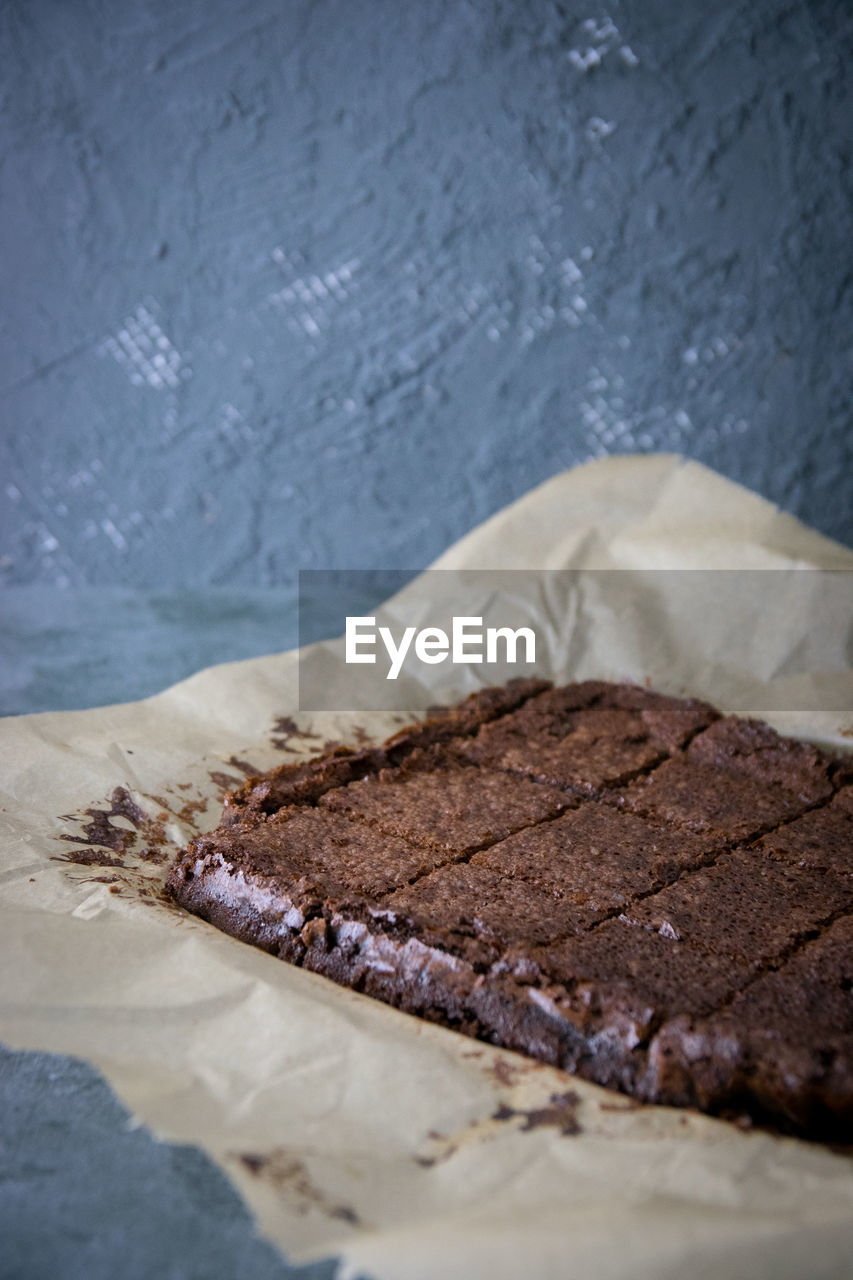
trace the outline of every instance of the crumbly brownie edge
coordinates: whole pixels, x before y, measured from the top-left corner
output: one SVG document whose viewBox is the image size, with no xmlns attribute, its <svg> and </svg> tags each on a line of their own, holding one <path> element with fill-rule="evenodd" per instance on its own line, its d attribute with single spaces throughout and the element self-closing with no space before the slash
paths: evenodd
<svg viewBox="0 0 853 1280">
<path fill-rule="evenodd" d="M 504 958 L 482 972 L 465 957 L 426 942 L 402 922 L 369 913 L 357 920 L 348 912 L 332 911 L 321 920 L 310 921 L 301 934 L 306 947 L 299 962 L 302 967 L 399 1009 L 495 1045 L 514 1050 L 596 1082 L 630 1091 L 639 1081 L 645 1068 L 645 1052 L 636 1052 L 648 1011 L 628 1004 L 620 1011 L 611 1005 L 602 1011 L 588 1008 L 583 1000 L 575 1002 L 566 987 L 551 983 L 545 989 L 515 976 Z"/>
<path fill-rule="evenodd" d="M 710 1114 L 747 1116 L 752 1120 L 810 1140 L 853 1143 L 853 1037 L 843 1034 L 814 1045 L 788 1043 L 772 1032 L 742 1026 L 731 1016 L 700 1019 L 677 1017 L 662 1026 L 650 1042 L 645 1073 L 637 1085 L 636 1096 L 649 1103 L 697 1108 Z"/>
<path fill-rule="evenodd" d="M 477 948 L 453 947 L 452 938 L 441 945 L 418 923 L 342 891 L 297 884 L 287 891 L 213 859 L 202 866 L 187 857 L 172 870 L 169 889 L 181 905 L 238 939 L 401 1010 L 569 1071 L 580 1077 L 656 1105 L 691 1106 L 712 1114 L 739 1114 L 766 1121 L 799 1136 L 853 1141 L 853 1087 L 847 1042 L 810 1047 L 788 1045 L 753 1028 L 741 1028 L 723 1012 L 701 1018 L 659 1017 L 653 1007 L 622 989 L 609 996 L 607 982 L 593 1001 L 584 979 L 578 992 L 542 972 L 525 952 L 508 953 L 493 963 L 477 963 Z"/>
<path fill-rule="evenodd" d="M 188 859 L 171 873 L 170 890 L 182 906 L 238 939 L 257 946 L 289 962 L 406 1012 L 564 1069 L 593 1082 L 641 1095 L 647 1075 L 647 1044 L 655 1028 L 654 1012 L 642 1001 L 618 994 L 616 999 L 590 1003 L 585 995 L 577 999 L 565 985 L 543 977 L 522 953 L 487 965 L 474 963 L 462 948 L 436 944 L 416 922 L 345 895 L 285 892 L 213 859 L 203 866 Z"/>
<path fill-rule="evenodd" d="M 237 871 L 218 858 L 196 859 L 190 850 L 170 873 L 169 890 L 179 904 L 237 939 L 259 947 L 276 956 L 399 1009 L 580 1074 L 593 1081 L 630 1090 L 642 1075 L 644 1055 L 633 1053 L 646 1022 L 644 1011 L 606 1009 L 596 1012 L 574 1003 L 568 990 L 552 981 L 546 992 L 511 973 L 505 959 L 477 964 L 478 948 L 472 947 L 473 963 L 464 946 L 454 948 L 452 936 L 443 946 L 428 939 L 442 930 L 425 930 L 415 921 L 344 892 L 323 894 L 309 885 L 285 891 L 268 881 Z"/>
<path fill-rule="evenodd" d="M 572 1072 L 581 1078 L 656 1105 L 692 1106 L 711 1114 L 747 1116 L 802 1137 L 853 1141 L 853 1070 L 850 1063 L 850 1036 L 819 1046 L 788 1045 L 756 1029 L 740 1029 L 731 1021 L 680 1016 L 660 1020 L 652 1008 L 620 991 L 591 1002 L 585 981 L 578 993 L 536 972 L 524 956 L 514 965 L 503 960 L 481 973 L 465 960 L 410 935 L 387 933 L 366 918 L 357 921 L 334 911 L 325 920 L 310 922 L 302 932 L 308 939 L 301 966 L 409 1013 Z"/>
<path fill-rule="evenodd" d="M 299 932 L 320 907 L 320 895 L 294 892 L 293 896 L 231 867 L 221 859 L 209 859 L 203 864 L 191 847 L 170 871 L 166 889 L 179 905 L 231 936 L 292 962 L 299 962 Z"/>
<path fill-rule="evenodd" d="M 489 687 L 476 691 L 452 707 L 433 709 L 424 721 L 405 726 L 379 746 L 353 749 L 340 744 L 308 761 L 286 762 L 261 775 L 249 776 L 242 785 L 226 796 L 222 824 L 230 826 L 258 815 L 268 814 L 288 805 L 303 803 L 313 804 L 329 790 L 377 773 L 383 768 L 398 765 L 417 748 L 426 748 L 475 733 L 481 725 L 514 711 L 526 701 L 550 688 L 552 682 L 531 678 L 517 678 L 503 686 Z"/>
</svg>

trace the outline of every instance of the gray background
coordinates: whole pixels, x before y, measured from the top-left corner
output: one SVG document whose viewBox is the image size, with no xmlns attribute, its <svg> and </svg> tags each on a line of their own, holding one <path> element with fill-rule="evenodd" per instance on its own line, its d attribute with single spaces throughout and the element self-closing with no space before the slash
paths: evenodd
<svg viewBox="0 0 853 1280">
<path fill-rule="evenodd" d="M 421 567 L 473 525 L 553 472 L 608 451 L 679 450 L 752 487 L 829 534 L 853 543 L 849 394 L 853 315 L 850 69 L 853 17 L 849 4 L 651 0 L 593 6 L 542 0 L 313 0 L 168 0 L 7 0 L 0 10 L 3 293 L 0 384 L 1 560 L 17 675 L 7 677 L 7 710 L 57 705 L 57 653 L 35 670 L 31 627 L 49 618 L 54 651 L 96 620 L 90 702 L 148 692 L 205 661 L 288 645 L 297 567 Z M 243 592 L 267 588 L 248 627 L 238 627 Z M 185 588 L 214 593 L 199 619 L 181 605 Z M 132 657 L 113 686 L 102 670 L 119 651 Z M 147 635 L 141 680 L 130 635 Z"/>
<path fill-rule="evenodd" d="M 679 450 L 752 487 L 832 536 L 853 544 L 849 394 L 853 312 L 850 71 L 853 15 L 843 2 L 633 0 L 601 6 L 523 0 L 286 0 L 8 0 L 0 6 L 0 250 L 3 262 L 0 349 L 0 709 L 12 712 L 89 705 L 146 694 L 209 662 L 285 648 L 295 642 L 295 574 L 299 567 L 421 567 L 473 525 L 556 470 L 613 451 Z M 229 1276 L 242 1248 L 247 1276 L 284 1275 L 284 1264 L 254 1239 L 245 1209 L 202 1155 L 128 1134 L 126 1115 L 88 1066 L 34 1054 L 1 1058 L 3 1277 L 131 1275 Z"/>
</svg>

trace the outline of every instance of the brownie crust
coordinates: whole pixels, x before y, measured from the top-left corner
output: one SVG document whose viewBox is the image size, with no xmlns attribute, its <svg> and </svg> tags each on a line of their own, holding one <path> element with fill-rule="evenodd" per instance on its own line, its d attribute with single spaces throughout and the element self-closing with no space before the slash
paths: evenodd
<svg viewBox="0 0 853 1280">
<path fill-rule="evenodd" d="M 435 712 L 374 748 L 333 747 L 315 759 L 250 779 L 227 801 L 221 827 L 193 842 L 170 870 L 169 890 L 179 903 L 232 935 L 410 1013 L 524 1053 L 643 1100 L 736 1115 L 819 1140 L 853 1141 L 853 794 L 851 765 L 754 721 L 723 716 L 705 703 L 597 681 L 554 688 L 541 681 L 517 681 Z"/>
</svg>

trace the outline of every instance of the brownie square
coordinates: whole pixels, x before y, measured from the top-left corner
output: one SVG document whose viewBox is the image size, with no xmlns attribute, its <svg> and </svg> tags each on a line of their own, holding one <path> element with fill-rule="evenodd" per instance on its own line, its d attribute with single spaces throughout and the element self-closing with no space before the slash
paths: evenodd
<svg viewBox="0 0 853 1280">
<path fill-rule="evenodd" d="M 829 871 L 842 876 L 853 876 L 853 811 L 833 800 L 832 804 L 816 809 L 762 837 L 756 847 L 784 861 L 819 872 Z"/>
<path fill-rule="evenodd" d="M 475 748 L 463 748 L 466 754 L 484 764 L 512 773 L 527 775 L 538 782 L 575 791 L 580 794 L 592 795 L 604 785 L 619 783 L 656 764 L 664 757 L 660 748 L 646 738 L 636 735 L 629 713 L 612 712 L 618 722 L 619 736 L 609 736 L 602 725 L 597 737 L 591 726 L 576 730 L 561 739 L 546 731 L 520 737 L 515 729 L 493 735 L 487 743 L 481 743 Z"/>
<path fill-rule="evenodd" d="M 618 919 L 606 922 L 592 932 L 532 953 L 543 974 L 561 983 L 588 1007 L 619 1003 L 636 1011 L 646 1008 L 645 1033 L 668 1018 L 684 1014 L 700 1014 L 712 1010 L 754 975 L 755 966 L 742 958 L 700 951 L 664 935 L 638 929 Z"/>
<path fill-rule="evenodd" d="M 757 961 L 777 958 L 793 943 L 829 922 L 835 913 L 853 908 L 853 880 L 825 874 L 816 875 L 809 869 L 781 862 L 758 848 L 722 855 L 714 865 L 688 873 L 662 891 L 634 904 L 623 916 L 628 922 L 676 940 L 689 942 L 695 949 Z"/>
<path fill-rule="evenodd" d="M 606 686 L 594 681 L 548 691 L 527 701 L 518 711 L 482 727 L 475 737 L 461 745 L 460 750 L 469 759 L 480 764 L 530 776 L 538 781 L 593 796 L 601 787 L 619 785 L 664 759 L 693 733 L 709 723 L 717 713 L 700 702 L 681 703 L 633 686 Z"/>
<path fill-rule="evenodd" d="M 797 795 L 774 784 L 763 785 L 752 778 L 693 763 L 684 756 L 667 760 L 647 777 L 638 780 L 622 792 L 614 792 L 612 798 L 627 809 L 662 824 L 671 824 L 732 841 L 751 839 L 801 814 L 805 806 Z"/>
<path fill-rule="evenodd" d="M 321 797 L 320 806 L 335 812 L 348 813 L 386 833 L 462 855 L 499 840 L 517 830 L 556 815 L 573 803 L 570 797 L 561 792 L 522 778 L 514 778 L 494 771 L 471 768 L 440 756 L 433 761 L 419 756 L 403 766 L 332 791 Z"/>
<path fill-rule="evenodd" d="M 439 866 L 446 856 L 437 850 L 372 830 L 344 815 L 317 808 L 289 808 L 249 830 L 230 830 L 200 838 L 193 847 L 200 874 L 206 860 L 214 859 L 219 866 L 228 866 L 229 874 L 277 885 L 283 884 L 320 886 L 333 895 L 345 891 L 376 898 Z"/>
<path fill-rule="evenodd" d="M 835 921 L 819 936 L 809 941 L 777 970 L 765 974 L 735 997 L 729 1011 L 731 1018 L 746 1027 L 759 1028 L 789 1042 L 815 1044 L 828 1037 L 853 1034 L 853 917 L 847 916 Z"/>
<path fill-rule="evenodd" d="M 584 906 L 596 919 L 618 910 L 638 895 L 645 895 L 661 887 L 686 867 L 697 866 L 710 857 L 719 842 L 688 832 L 677 832 L 588 801 L 575 810 L 541 826 L 526 829 L 473 856 L 471 864 L 490 868 L 506 877 L 523 879 L 537 888 Z"/>
<path fill-rule="evenodd" d="M 534 678 L 517 678 L 500 687 L 490 687 L 475 691 L 455 706 L 432 708 L 425 720 L 405 727 L 389 737 L 383 745 L 389 762 L 397 763 L 404 752 L 446 742 L 453 738 L 474 734 L 484 724 L 513 711 L 535 696 L 551 688 L 551 682 Z"/>
<path fill-rule="evenodd" d="M 615 710 L 635 716 L 652 739 L 668 752 L 683 746 L 698 732 L 719 718 L 719 713 L 708 704 L 695 699 L 673 698 L 636 685 L 589 681 L 547 690 L 528 701 L 520 710 L 527 721 L 546 720 L 554 732 L 561 733 L 561 726 L 574 719 L 594 725 L 596 711 Z"/>
<path fill-rule="evenodd" d="M 446 865 L 410 885 L 397 890 L 383 901 L 396 913 L 403 912 L 430 926 L 473 935 L 508 946 L 529 942 L 543 944 L 586 929 L 596 919 L 596 912 L 558 894 L 541 891 L 522 881 L 510 879 L 473 862 Z"/>
<path fill-rule="evenodd" d="M 800 815 L 807 808 L 832 796 L 831 760 L 810 744 L 783 739 L 768 724 L 729 717 L 713 723 L 691 741 L 685 752 L 667 761 L 623 791 L 614 793 L 615 800 L 630 810 L 662 821 L 687 826 L 732 840 L 749 840 Z"/>
<path fill-rule="evenodd" d="M 832 764 L 831 759 L 811 744 L 783 738 L 767 724 L 755 720 L 727 717 L 713 724 L 690 743 L 686 753 L 690 763 L 738 777 L 747 776 L 766 786 L 779 789 L 803 805 L 811 805 L 830 797 L 833 789 L 830 777 Z"/>
<path fill-rule="evenodd" d="M 238 788 L 226 797 L 222 824 L 232 826 L 245 822 L 252 823 L 285 807 L 312 804 L 329 789 L 365 776 L 381 767 L 383 760 L 382 753 L 369 748 L 355 749 L 333 748 L 321 757 L 307 761 L 286 763 L 262 776 L 251 776 Z"/>
</svg>

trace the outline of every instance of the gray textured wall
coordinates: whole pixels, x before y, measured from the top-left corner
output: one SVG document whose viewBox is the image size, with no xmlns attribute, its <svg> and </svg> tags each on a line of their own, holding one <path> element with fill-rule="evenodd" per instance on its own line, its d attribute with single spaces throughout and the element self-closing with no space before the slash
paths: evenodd
<svg viewBox="0 0 853 1280">
<path fill-rule="evenodd" d="M 287 584 L 298 566 L 421 566 L 483 517 L 558 469 L 609 451 L 678 449 L 743 481 L 830 534 L 852 542 L 849 388 L 853 301 L 849 86 L 853 20 L 844 2 L 635 0 L 600 7 L 540 0 L 369 0 L 217 0 L 6 0 L 0 13 L 3 297 L 0 569 L 8 582 L 157 588 Z"/>
</svg>

